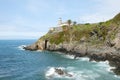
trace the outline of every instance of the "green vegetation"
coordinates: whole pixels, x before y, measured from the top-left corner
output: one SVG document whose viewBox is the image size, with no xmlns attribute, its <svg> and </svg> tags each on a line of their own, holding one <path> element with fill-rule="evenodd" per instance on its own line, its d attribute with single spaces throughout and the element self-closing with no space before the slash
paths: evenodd
<svg viewBox="0 0 120 80">
<path fill-rule="evenodd" d="M 69 28 L 72 22 L 70 19 L 67 21 Z"/>
<path fill-rule="evenodd" d="M 112 23 L 114 23 L 118 25 L 120 24 L 120 13 L 118 14 L 112 19 Z"/>
<path fill-rule="evenodd" d="M 52 35 L 49 39 L 51 44 L 56 43 L 54 44 L 58 44 L 64 42 L 65 38 L 64 40 L 64 32 L 59 32 L 59 33 Z"/>
<path fill-rule="evenodd" d="M 63 31 L 59 32 L 56 33 L 56 32 L 49 31 L 46 35 L 40 38 L 41 39 L 49 39 L 50 43 L 53 44 L 59 44 L 64 42 L 68 42 L 70 43 L 74 41 L 79 41 L 83 40 L 92 44 L 102 44 L 108 40 L 109 38 L 109 40 L 113 40 L 115 37 L 115 36 L 120 30 L 119 25 L 120 27 L 120 12 L 119 14 L 114 17 L 114 18 L 110 20 L 105 22 L 101 22 L 92 24 L 88 23 L 84 24 L 76 24 L 78 23 L 74 21 L 73 23 L 71 20 L 69 20 L 67 21 L 68 25 L 69 26 L 62 26 Z"/>
</svg>

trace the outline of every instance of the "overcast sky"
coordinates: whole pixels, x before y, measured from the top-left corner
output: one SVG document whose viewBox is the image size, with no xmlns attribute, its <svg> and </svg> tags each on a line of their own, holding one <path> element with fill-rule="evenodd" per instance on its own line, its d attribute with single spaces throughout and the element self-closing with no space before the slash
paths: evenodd
<svg viewBox="0 0 120 80">
<path fill-rule="evenodd" d="M 36 39 L 43 35 L 44 34 L 49 30 L 49 28 L 57 25 L 57 22 L 60 17 L 65 21 L 69 19 L 74 20 L 72 21 L 77 21 L 77 23 L 93 23 L 98 22 L 105 21 L 112 18 L 117 14 L 120 12 L 120 0 L 0 0 L 0 39 Z"/>
</svg>

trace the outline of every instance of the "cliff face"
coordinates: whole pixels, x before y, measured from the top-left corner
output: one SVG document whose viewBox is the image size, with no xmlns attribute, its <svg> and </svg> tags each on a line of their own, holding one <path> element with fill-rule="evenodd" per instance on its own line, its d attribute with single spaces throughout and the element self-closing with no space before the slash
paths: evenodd
<svg viewBox="0 0 120 80">
<path fill-rule="evenodd" d="M 26 50 L 34 51 L 37 50 L 45 50 L 45 44 L 44 40 L 39 40 L 33 44 L 29 45 L 25 47 L 22 47 Z"/>
<path fill-rule="evenodd" d="M 27 47 L 26 49 L 36 50 L 38 49 L 43 50 L 47 49 L 48 50 L 57 50 L 63 48 L 64 48 L 68 51 L 72 50 L 73 48 L 74 47 L 79 46 L 83 46 L 80 48 L 84 48 L 82 47 L 86 46 L 90 48 L 95 48 L 95 49 L 99 47 L 100 47 L 100 48 L 104 46 L 105 47 L 109 47 L 114 48 L 118 50 L 120 49 L 120 13 L 118 14 L 112 19 L 108 21 L 104 22 L 97 23 L 93 24 L 85 23 L 87 24 L 76 24 L 68 26 L 62 26 L 62 29 L 64 30 L 60 31 L 50 30 L 47 34 L 43 36 L 34 44 Z"/>
<path fill-rule="evenodd" d="M 113 18 L 114 19 L 109 20 L 109 21 L 92 24 L 87 23 L 85 24 L 77 24 L 65 26 L 62 26 L 62 31 L 59 31 L 51 30 L 45 35 L 41 37 L 38 41 L 33 44 L 26 47 L 24 47 L 24 49 L 29 50 L 41 50 L 58 51 L 63 52 L 63 53 L 71 55 L 75 55 L 75 57 L 73 58 L 86 56 L 90 58 L 90 60 L 101 61 L 103 61 L 108 60 L 110 65 L 116 67 L 114 70 L 114 71 L 116 74 L 120 74 L 120 51 L 119 53 L 120 47 L 120 13 Z"/>
</svg>

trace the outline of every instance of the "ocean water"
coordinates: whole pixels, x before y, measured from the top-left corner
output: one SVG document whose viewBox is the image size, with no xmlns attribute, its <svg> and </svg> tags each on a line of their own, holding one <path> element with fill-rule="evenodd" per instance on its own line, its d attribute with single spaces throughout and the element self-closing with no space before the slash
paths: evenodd
<svg viewBox="0 0 120 80">
<path fill-rule="evenodd" d="M 89 62 L 89 59 L 87 58 L 83 58 L 73 59 L 73 56 L 65 55 L 61 53 L 56 52 L 52 52 L 44 51 L 45 52 L 39 51 L 26 51 L 21 48 L 23 47 L 21 46 L 30 44 L 36 41 L 37 40 L 0 40 L 0 80 L 120 80 L 120 77 L 115 75 L 115 74 L 108 69 L 112 68 L 109 66 L 107 61 L 105 62 L 98 62 L 100 63 L 94 62 Z M 58 68 L 63 70 L 72 75 L 72 77 L 65 75 L 59 75 L 55 72 L 55 68 Z"/>
</svg>

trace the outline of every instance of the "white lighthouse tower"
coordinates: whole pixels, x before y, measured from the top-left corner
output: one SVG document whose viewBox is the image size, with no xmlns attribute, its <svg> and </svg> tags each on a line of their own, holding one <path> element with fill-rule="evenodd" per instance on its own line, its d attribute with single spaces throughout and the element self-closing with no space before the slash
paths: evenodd
<svg viewBox="0 0 120 80">
<path fill-rule="evenodd" d="M 59 27 L 62 23 L 62 18 L 59 18 L 58 23 Z"/>
</svg>

